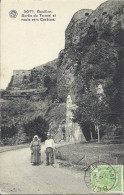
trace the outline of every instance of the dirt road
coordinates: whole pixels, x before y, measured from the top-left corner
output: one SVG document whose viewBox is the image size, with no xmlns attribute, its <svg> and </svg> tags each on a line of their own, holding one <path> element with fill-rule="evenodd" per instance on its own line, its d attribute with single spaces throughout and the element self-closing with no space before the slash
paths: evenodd
<svg viewBox="0 0 124 195">
<path fill-rule="evenodd" d="M 29 194 L 80 194 L 84 193 L 82 194 L 90 193 L 89 189 L 86 186 L 83 177 L 83 173 L 77 173 L 74 171 L 69 170 L 61 168 L 54 168 L 51 166 L 46 167 L 45 164 L 45 158 L 44 149 L 42 146 L 42 159 L 43 163 L 41 165 L 37 166 L 32 166 L 30 162 L 30 149 L 28 148 L 22 149 L 6 152 L 0 154 L 0 188 L 1 192 L 9 193 L 14 194 L 14 193 L 19 194 L 24 194 L 22 193 Z"/>
</svg>

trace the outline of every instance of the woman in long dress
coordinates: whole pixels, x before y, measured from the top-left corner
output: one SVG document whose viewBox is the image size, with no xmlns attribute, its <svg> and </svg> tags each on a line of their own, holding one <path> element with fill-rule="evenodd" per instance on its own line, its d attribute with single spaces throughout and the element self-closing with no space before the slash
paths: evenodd
<svg viewBox="0 0 124 195">
<path fill-rule="evenodd" d="M 40 141 L 37 135 L 35 135 L 32 142 L 31 143 L 31 147 L 30 145 L 31 151 L 31 162 L 33 165 L 37 165 L 41 163 L 41 148 Z"/>
</svg>

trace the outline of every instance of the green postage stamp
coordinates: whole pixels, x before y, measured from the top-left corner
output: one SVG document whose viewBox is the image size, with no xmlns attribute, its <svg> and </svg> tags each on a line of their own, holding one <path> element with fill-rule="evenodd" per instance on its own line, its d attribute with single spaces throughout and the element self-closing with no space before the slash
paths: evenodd
<svg viewBox="0 0 124 195">
<path fill-rule="evenodd" d="M 108 192 L 119 193 L 123 192 L 123 166 L 121 165 L 101 165 L 95 166 L 91 165 L 91 192 L 94 193 L 98 192 L 98 193 L 103 192 L 110 193 Z"/>
</svg>

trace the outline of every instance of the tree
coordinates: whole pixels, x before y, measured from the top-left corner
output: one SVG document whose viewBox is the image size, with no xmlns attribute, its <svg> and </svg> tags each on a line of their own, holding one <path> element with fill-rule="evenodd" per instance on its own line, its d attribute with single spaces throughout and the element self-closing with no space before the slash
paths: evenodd
<svg viewBox="0 0 124 195">
<path fill-rule="evenodd" d="M 29 139 L 29 141 L 31 141 L 34 135 L 38 135 L 41 139 L 43 142 L 46 138 L 46 135 L 48 131 L 49 127 L 49 124 L 40 116 L 38 116 L 38 117 L 33 120 L 34 121 L 29 121 L 28 123 L 23 125 L 24 129 L 24 131 L 28 137 Z"/>
<path fill-rule="evenodd" d="M 1 128 L 1 137 L 2 139 L 7 138 L 11 138 L 16 135 L 18 130 L 17 129 L 14 125 L 10 126 L 8 126 L 2 125 Z"/>
<path fill-rule="evenodd" d="M 108 104 L 106 100 L 105 99 L 104 95 L 100 95 L 94 92 L 90 91 L 89 91 L 84 94 L 80 95 L 80 96 L 77 101 L 77 108 L 74 112 L 74 121 L 79 123 L 81 127 L 85 127 L 86 129 L 86 124 L 94 124 L 96 130 L 98 135 L 98 143 L 100 143 L 100 127 L 104 124 L 108 122 L 110 115 L 110 109 Z"/>
</svg>

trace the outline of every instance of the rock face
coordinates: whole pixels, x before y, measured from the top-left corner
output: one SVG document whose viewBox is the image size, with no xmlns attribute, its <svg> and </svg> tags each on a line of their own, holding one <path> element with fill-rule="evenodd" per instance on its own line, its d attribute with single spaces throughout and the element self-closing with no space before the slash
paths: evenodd
<svg viewBox="0 0 124 195">
<path fill-rule="evenodd" d="M 72 100 L 70 95 L 67 96 L 66 107 L 66 119 L 65 130 L 66 140 L 67 142 L 78 143 L 85 141 L 85 139 L 83 135 L 83 133 L 79 125 L 77 124 L 79 123 L 74 123 L 73 120 L 73 110 L 74 110 L 76 105 L 72 104 Z"/>
<path fill-rule="evenodd" d="M 76 47 L 80 46 L 80 36 L 82 32 L 82 27 L 83 29 L 86 24 L 86 21 L 88 17 L 92 12 L 92 10 L 88 9 L 84 9 L 80 10 L 74 14 L 65 32 L 65 49 L 69 49 L 71 47 L 77 46 Z"/>
<path fill-rule="evenodd" d="M 82 20 L 75 21 L 75 25 L 73 25 L 74 17 L 73 18 L 66 30 L 66 38 L 65 49 L 60 52 L 59 59 L 58 70 L 59 74 L 59 78 L 57 78 L 58 90 L 58 96 L 65 101 L 68 94 L 70 94 L 74 104 L 78 95 L 78 94 L 85 93 L 87 89 L 94 88 L 102 85 L 102 91 L 105 95 L 106 99 L 109 103 L 113 118 L 121 127 L 122 125 L 123 112 L 121 108 L 123 104 L 122 100 L 123 96 L 123 70 L 123 56 L 122 58 L 124 52 L 123 48 L 124 44 L 124 1 L 107 1 L 101 5 L 94 11 L 83 10 L 79 11 L 80 17 L 82 14 Z M 113 94 L 113 96 L 110 95 Z"/>
<path fill-rule="evenodd" d="M 123 86 L 124 82 L 123 73 L 123 66 L 124 62 L 123 58 L 124 48 L 124 1 L 111 1 L 111 0 L 101 4 L 95 11 L 87 9 L 76 12 L 72 18 L 65 32 L 65 47 L 59 54 L 58 59 L 41 66 L 35 68 L 29 71 L 15 71 L 7 90 L 8 91 L 16 91 L 19 87 L 19 90 L 39 89 L 39 96 L 36 101 L 32 99 L 32 94 L 30 101 L 42 102 L 41 111 L 39 114 L 47 118 L 50 124 L 50 128 L 54 133 L 57 141 L 63 139 L 64 125 L 67 132 L 66 102 L 67 96 L 70 95 L 72 100 L 73 105 L 76 101 L 77 97 L 79 93 L 85 93 L 87 89 L 92 88 L 96 86 L 101 88 L 106 97 L 109 101 L 111 106 L 111 110 L 113 110 L 113 116 L 123 112 L 122 107 Z M 60 112 L 61 116 L 59 119 L 57 112 Z M 120 106 L 121 110 L 116 110 Z M 74 129 L 78 129 L 77 125 Z M 77 134 L 73 130 L 73 134 Z M 43 106 L 43 101 L 46 103 Z M 59 132 L 57 136 L 57 131 Z"/>
<path fill-rule="evenodd" d="M 79 56 L 77 52 L 78 48 L 80 48 L 80 41 L 82 30 L 86 24 L 86 21 L 88 17 L 92 12 L 92 10 L 91 10 L 85 9 L 87 10 L 81 10 L 75 13 L 67 28 L 65 32 L 65 49 L 60 52 L 58 60 L 58 67 L 57 88 L 58 95 L 60 99 L 65 102 L 67 97 L 68 93 L 74 96 L 74 92 L 76 87 L 75 85 L 74 70 L 76 65 L 79 60 Z M 71 92 L 69 93 L 70 89 L 70 85 L 73 89 L 73 90 L 72 94 Z"/>
<path fill-rule="evenodd" d="M 59 55 L 58 66 L 58 76 L 57 80 L 58 88 L 58 93 L 59 97 L 65 101 L 68 94 L 71 94 L 72 99 L 78 88 L 82 88 L 83 84 L 82 77 L 85 73 L 83 72 L 86 67 L 90 69 L 92 75 L 92 68 L 95 67 L 96 71 L 95 79 L 100 79 L 104 80 L 112 75 L 118 69 L 119 57 L 119 52 L 122 48 L 124 43 L 123 33 L 124 27 L 124 5 L 123 1 L 107 1 L 99 6 L 96 10 L 92 11 L 93 10 L 81 10 L 76 13 L 73 17 L 71 21 L 66 30 L 65 49 L 61 51 Z M 79 79 L 82 86 L 77 86 L 76 83 Z M 99 66 L 101 73 L 97 71 Z"/>
</svg>

